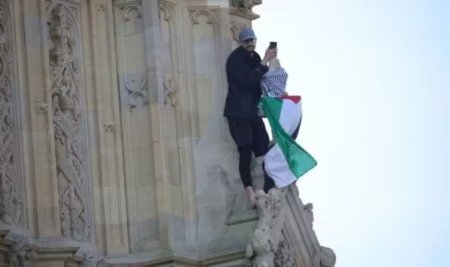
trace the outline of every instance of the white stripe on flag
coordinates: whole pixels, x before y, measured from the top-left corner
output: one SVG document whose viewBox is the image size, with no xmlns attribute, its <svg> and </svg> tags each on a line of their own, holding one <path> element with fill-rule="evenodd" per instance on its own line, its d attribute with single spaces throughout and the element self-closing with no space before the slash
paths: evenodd
<svg viewBox="0 0 450 267">
<path fill-rule="evenodd" d="M 264 158 L 265 165 L 265 169 L 267 173 L 274 181 L 276 187 L 281 188 L 287 186 L 297 180 L 298 177 L 296 177 L 289 167 L 289 165 L 283 153 L 278 144 L 275 144 L 266 154 Z M 280 124 L 287 134 L 292 135 L 298 127 L 302 116 L 302 109 L 301 100 L 297 103 L 289 99 L 283 99 L 283 103 L 281 108 L 279 120 Z"/>
<path fill-rule="evenodd" d="M 301 103 L 303 102 L 299 101 L 298 103 L 294 103 L 292 100 L 288 99 L 283 99 L 283 102 L 279 120 L 280 124 L 287 134 L 292 135 L 295 131 L 299 125 L 302 114 L 302 108 Z"/>
<path fill-rule="evenodd" d="M 276 143 L 266 154 L 264 158 L 265 165 L 265 169 L 267 173 L 273 180 L 277 188 L 281 188 L 286 186 L 297 180 L 297 178 L 290 169 L 287 161 L 284 155 L 279 146 Z"/>
</svg>

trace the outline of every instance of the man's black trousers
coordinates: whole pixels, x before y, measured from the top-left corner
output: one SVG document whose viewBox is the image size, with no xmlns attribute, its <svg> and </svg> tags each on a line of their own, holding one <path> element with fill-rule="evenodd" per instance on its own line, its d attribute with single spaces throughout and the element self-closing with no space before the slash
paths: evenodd
<svg viewBox="0 0 450 267">
<path fill-rule="evenodd" d="M 231 135 L 238 148 L 239 154 L 239 171 L 244 187 L 252 186 L 252 181 L 250 172 L 250 168 L 252 153 L 257 157 L 262 156 L 268 151 L 269 139 L 263 120 L 259 116 L 256 120 L 252 121 L 236 118 L 229 117 L 228 122 Z M 264 191 L 266 192 L 274 186 L 274 182 L 267 174 L 263 166 L 265 178 L 264 185 Z"/>
</svg>

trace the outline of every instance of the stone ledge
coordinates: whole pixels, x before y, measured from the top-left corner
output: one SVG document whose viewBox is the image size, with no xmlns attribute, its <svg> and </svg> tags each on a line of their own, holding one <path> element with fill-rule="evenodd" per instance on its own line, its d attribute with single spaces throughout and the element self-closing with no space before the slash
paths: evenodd
<svg viewBox="0 0 450 267">
<path fill-rule="evenodd" d="M 241 8 L 231 7 L 230 8 L 230 14 L 233 15 L 244 18 L 244 19 L 253 20 L 254 20 L 260 17 L 259 15 L 254 13 L 251 11 L 247 11 L 247 12 Z"/>
<path fill-rule="evenodd" d="M 247 266 L 248 264 L 244 256 L 244 252 L 237 252 L 204 259 L 194 259 L 196 258 L 171 254 L 168 250 L 164 251 L 160 251 L 160 257 L 155 260 L 155 253 L 147 253 L 137 254 L 114 258 L 105 258 L 105 259 L 100 266 L 149 266 L 181 266 L 188 267 L 203 266 L 226 267 L 230 267 Z"/>
<path fill-rule="evenodd" d="M 94 245 L 90 243 L 77 242 L 67 238 L 40 238 L 42 239 L 33 238 L 28 230 L 18 227 L 0 224 L 0 253 L 3 253 L 3 258 L 5 262 L 7 257 L 10 262 L 16 262 L 20 267 L 38 261 L 43 261 L 48 260 L 52 261 L 71 262 L 85 266 L 95 266 L 102 260 L 102 256 L 99 255 Z"/>
</svg>

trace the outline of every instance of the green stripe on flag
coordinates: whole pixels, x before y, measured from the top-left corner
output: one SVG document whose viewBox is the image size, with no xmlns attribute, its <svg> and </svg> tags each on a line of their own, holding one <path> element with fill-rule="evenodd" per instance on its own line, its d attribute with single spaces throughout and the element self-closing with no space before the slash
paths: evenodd
<svg viewBox="0 0 450 267">
<path fill-rule="evenodd" d="M 262 97 L 262 103 L 263 111 L 268 119 L 272 129 L 273 136 L 276 142 L 282 151 L 288 163 L 290 169 L 294 174 L 297 178 L 301 176 L 310 170 L 317 165 L 317 161 L 306 151 L 298 144 L 295 141 L 290 135 L 286 133 L 280 124 L 279 120 L 283 102 L 281 99 L 279 99 L 268 97 Z"/>
<path fill-rule="evenodd" d="M 262 102 L 263 100 L 263 109 L 264 107 L 264 102 L 267 102 L 267 105 L 271 107 L 271 114 L 273 114 L 274 120 L 275 118 L 278 122 L 279 120 L 282 108 L 283 102 L 281 99 L 269 97 L 263 97 Z M 264 112 L 265 115 L 265 110 L 263 110 Z"/>
</svg>

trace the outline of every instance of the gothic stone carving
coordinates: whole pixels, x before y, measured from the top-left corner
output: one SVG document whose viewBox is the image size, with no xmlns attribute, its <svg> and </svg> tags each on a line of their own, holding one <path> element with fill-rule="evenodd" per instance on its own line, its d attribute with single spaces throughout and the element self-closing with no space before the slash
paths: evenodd
<svg viewBox="0 0 450 267">
<path fill-rule="evenodd" d="M 31 259 L 37 255 L 33 249 L 32 240 L 28 237 L 17 234 L 10 232 L 4 239 L 10 244 L 8 245 L 9 251 L 9 264 L 12 266 L 17 266 L 12 262 L 16 261 L 18 266 L 22 267 L 29 266 Z"/>
<path fill-rule="evenodd" d="M 122 105 L 130 111 L 149 105 L 149 91 L 147 73 L 144 71 L 140 73 L 127 73 L 121 75 L 121 97 Z M 118 5 L 120 12 L 121 24 L 122 30 L 127 29 L 127 34 L 136 34 L 144 32 L 143 9 L 143 5 L 142 1 L 128 1 L 130 2 L 125 2 Z"/>
<path fill-rule="evenodd" d="M 13 143 L 13 139 L 15 135 L 15 125 L 12 116 L 13 105 L 12 94 L 12 53 L 10 41 L 11 37 L 10 32 L 11 21 L 9 4 L 10 0 L 2 0 L 0 3 L 0 221 L 6 224 L 17 224 L 20 220 L 22 204 L 18 192 L 18 179 L 16 171 L 17 157 L 14 152 Z"/>
<path fill-rule="evenodd" d="M 37 114 L 42 114 L 46 115 L 48 112 L 48 108 L 49 108 L 47 104 L 48 103 L 42 102 L 36 102 L 35 105 L 35 110 Z"/>
<path fill-rule="evenodd" d="M 232 35 L 232 37 L 234 41 L 239 42 L 239 33 L 242 29 L 243 27 L 244 29 L 245 25 L 234 25 L 230 28 Z"/>
<path fill-rule="evenodd" d="M 313 266 L 316 267 L 332 267 L 334 266 L 336 261 L 336 257 L 334 251 L 329 248 L 323 246 L 319 246 L 316 250 L 313 260 Z M 315 239 L 317 239 L 316 235 L 313 229 L 314 214 L 313 213 L 313 203 L 309 203 L 305 205 L 304 204 L 303 208 L 307 223 L 308 223 L 308 227 L 310 228 Z"/>
<path fill-rule="evenodd" d="M 97 11 L 100 12 L 106 12 L 107 10 L 107 4 L 97 4 Z"/>
<path fill-rule="evenodd" d="M 281 241 L 278 246 L 277 250 L 275 251 L 274 262 L 275 267 L 296 267 L 295 261 L 293 260 L 291 252 L 291 249 L 289 245 L 286 241 Z"/>
<path fill-rule="evenodd" d="M 251 9 L 256 5 L 261 4 L 261 0 L 230 0 L 230 6 L 241 9 L 246 12 L 251 12 Z"/>
<path fill-rule="evenodd" d="M 128 108 L 131 112 L 137 108 L 140 108 L 149 104 L 148 87 L 147 77 L 145 73 L 139 73 L 137 74 L 128 74 L 124 75 L 123 80 L 123 87 L 126 94 L 123 101 L 125 101 Z"/>
<path fill-rule="evenodd" d="M 77 261 L 75 262 L 80 262 L 80 267 L 95 267 L 99 266 L 99 263 L 103 260 L 103 256 L 97 253 L 95 253 L 91 251 L 84 251 L 80 249 L 80 251 L 79 249 L 73 258 Z"/>
<path fill-rule="evenodd" d="M 178 105 L 178 98 L 179 86 L 178 81 L 169 74 L 166 74 L 164 78 L 164 85 L 165 105 L 169 104 L 173 107 L 177 107 Z"/>
<path fill-rule="evenodd" d="M 114 5 L 119 9 L 120 13 L 119 18 L 120 16 L 120 21 L 121 25 L 116 30 L 120 31 L 124 34 L 131 35 L 144 32 L 144 25 L 143 8 L 143 4 L 141 0 L 134 0 L 130 1 L 125 1 Z"/>
<path fill-rule="evenodd" d="M 230 5 L 233 7 L 246 9 L 244 10 L 250 10 L 253 6 L 254 5 L 252 0 L 230 0 Z"/>
<path fill-rule="evenodd" d="M 76 21 L 77 8 L 67 6 L 61 2 L 48 0 L 48 19 L 50 43 L 50 74 L 54 120 L 54 132 L 56 161 L 57 165 L 58 186 L 60 198 L 60 213 L 62 234 L 79 241 L 85 241 L 89 239 L 90 233 L 90 222 L 86 203 L 87 195 L 87 183 L 86 162 L 84 154 L 84 143 L 82 129 L 82 116 L 80 112 L 80 64 L 78 32 Z"/>
<path fill-rule="evenodd" d="M 174 11 L 175 6 L 173 3 L 166 1 L 159 0 L 159 14 L 160 16 L 163 15 L 164 20 L 169 21 L 170 21 L 174 18 L 174 14 L 175 10 Z"/>
<path fill-rule="evenodd" d="M 219 21 L 217 15 L 217 8 L 192 8 L 194 9 L 190 9 L 190 14 L 191 22 L 193 25 L 201 23 L 198 21 L 199 16 L 203 15 L 207 17 L 208 19 L 207 23 L 210 24 L 217 25 Z"/>
<path fill-rule="evenodd" d="M 257 267 L 274 267 L 274 254 L 276 246 L 271 238 L 271 231 L 275 221 L 279 216 L 282 208 L 281 201 L 283 192 L 279 189 L 274 188 L 270 190 L 268 194 L 266 194 L 261 190 L 256 191 L 256 198 L 259 220 L 255 231 L 250 238 L 246 250 L 246 258 L 252 262 L 252 266 Z"/>
<path fill-rule="evenodd" d="M 114 123 L 104 123 L 104 131 L 107 132 L 115 132 L 116 126 L 116 124 Z"/>
<path fill-rule="evenodd" d="M 121 7 L 120 8 L 122 12 L 122 16 L 123 22 L 133 21 L 137 21 L 138 19 L 142 19 L 143 17 L 142 12 L 143 14 L 142 7 L 142 1 L 130 1 L 125 4 Z"/>
</svg>

